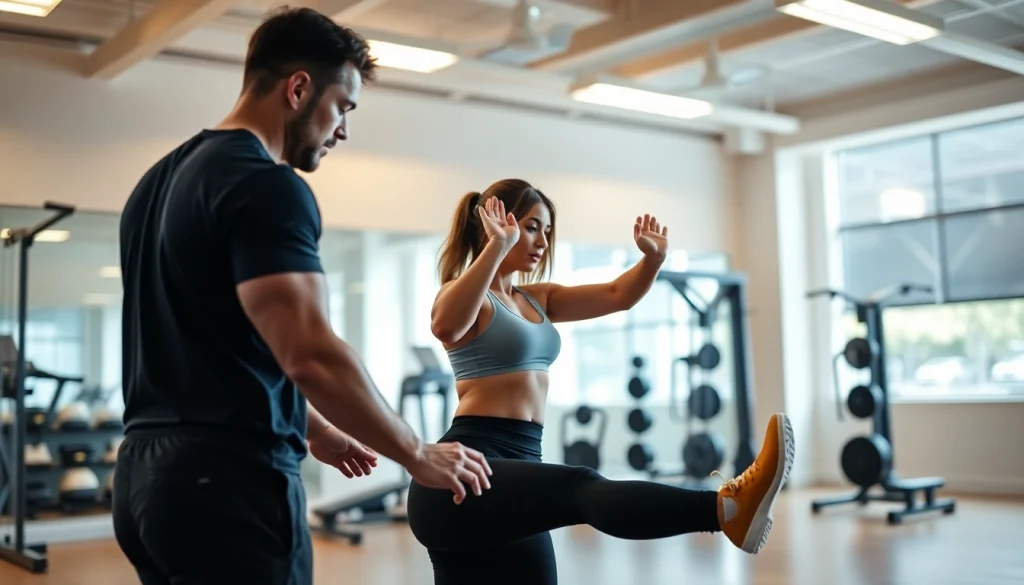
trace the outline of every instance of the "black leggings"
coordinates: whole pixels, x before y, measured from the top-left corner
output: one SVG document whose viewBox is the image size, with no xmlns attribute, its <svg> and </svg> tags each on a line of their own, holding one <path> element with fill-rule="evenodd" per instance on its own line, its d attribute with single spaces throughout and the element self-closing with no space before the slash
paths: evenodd
<svg viewBox="0 0 1024 585">
<path fill-rule="evenodd" d="M 470 493 L 461 505 L 454 504 L 451 490 L 428 489 L 413 482 L 409 492 L 407 507 L 410 526 L 416 538 L 427 548 L 434 567 L 435 585 L 460 585 L 472 583 L 520 583 L 534 585 L 556 585 L 557 573 L 549 530 L 585 524 L 614 537 L 634 540 L 664 538 L 694 532 L 718 532 L 717 492 L 683 489 L 653 482 L 608 480 L 589 468 L 541 463 L 542 426 L 532 422 L 491 417 L 459 416 L 441 441 L 457 441 L 486 455 L 492 469 L 491 488 L 478 497 Z"/>
</svg>

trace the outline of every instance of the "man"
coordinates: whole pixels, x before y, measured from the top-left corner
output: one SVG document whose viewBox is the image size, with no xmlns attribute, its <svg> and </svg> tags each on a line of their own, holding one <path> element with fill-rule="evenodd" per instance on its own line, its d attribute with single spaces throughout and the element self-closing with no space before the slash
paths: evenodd
<svg viewBox="0 0 1024 585">
<path fill-rule="evenodd" d="M 327 293 L 318 253 L 321 221 L 314 195 L 292 167 L 312 173 L 337 142 L 346 139 L 347 116 L 357 107 L 360 85 L 373 80 L 377 69 L 364 39 L 313 10 L 282 10 L 265 21 L 252 36 L 245 64 L 243 90 L 233 111 L 217 128 L 199 132 L 152 167 L 140 181 L 123 210 L 120 229 L 123 282 L 123 373 L 126 437 L 120 448 L 115 474 L 114 519 L 116 538 L 145 585 L 178 583 L 307 585 L 312 582 L 312 554 L 298 465 L 307 452 L 351 476 L 370 473 L 378 453 L 403 465 L 418 483 L 455 491 L 455 501 L 489 487 L 489 468 L 480 453 L 452 444 L 424 445 L 384 401 L 351 348 L 333 334 L 327 315 Z"/>
</svg>

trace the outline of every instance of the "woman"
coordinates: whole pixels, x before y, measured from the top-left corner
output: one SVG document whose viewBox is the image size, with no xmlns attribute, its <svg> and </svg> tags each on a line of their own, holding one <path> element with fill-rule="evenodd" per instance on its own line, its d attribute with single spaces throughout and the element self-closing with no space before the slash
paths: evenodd
<svg viewBox="0 0 1024 585">
<path fill-rule="evenodd" d="M 441 286 L 432 311 L 432 333 L 444 344 L 455 374 L 459 403 L 452 426 L 441 441 L 455 441 L 484 453 L 491 469 L 490 486 L 469 486 L 477 495 L 454 501 L 450 491 L 427 488 L 413 482 L 406 503 L 412 532 L 430 552 L 436 585 L 507 582 L 534 585 L 554 585 L 558 578 L 549 530 L 585 523 L 604 533 L 624 539 L 654 539 L 695 532 L 723 532 L 736 546 L 753 555 L 761 550 L 771 528 L 771 506 L 790 469 L 793 453 L 792 431 L 785 415 L 773 415 L 758 460 L 743 474 L 714 491 L 682 489 L 654 482 L 608 480 L 589 468 L 541 463 L 541 443 L 549 367 L 560 351 L 560 338 L 552 323 L 595 318 L 632 307 L 648 292 L 668 252 L 667 231 L 654 217 L 637 218 L 632 235 L 644 259 L 610 283 L 569 287 L 541 282 L 515 287 L 512 276 L 521 272 L 533 280 L 550 269 L 555 231 L 555 207 L 545 195 L 521 179 L 499 180 L 483 193 L 469 193 L 461 199 L 439 261 Z"/>
</svg>

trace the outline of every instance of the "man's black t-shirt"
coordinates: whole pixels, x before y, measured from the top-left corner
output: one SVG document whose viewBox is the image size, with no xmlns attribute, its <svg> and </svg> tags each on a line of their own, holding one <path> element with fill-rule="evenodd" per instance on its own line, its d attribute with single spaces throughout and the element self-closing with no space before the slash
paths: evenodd
<svg viewBox="0 0 1024 585">
<path fill-rule="evenodd" d="M 322 272 L 318 249 L 321 227 L 320 211 L 310 189 L 291 167 L 275 163 L 255 136 L 246 130 L 204 130 L 167 155 L 147 172 L 129 198 L 121 217 L 120 240 L 124 293 L 123 314 L 123 379 L 126 432 L 143 428 L 221 428 L 259 449 L 275 468 L 294 473 L 305 455 L 306 401 L 286 375 L 244 313 L 235 286 L 249 279 L 283 272 Z"/>
</svg>

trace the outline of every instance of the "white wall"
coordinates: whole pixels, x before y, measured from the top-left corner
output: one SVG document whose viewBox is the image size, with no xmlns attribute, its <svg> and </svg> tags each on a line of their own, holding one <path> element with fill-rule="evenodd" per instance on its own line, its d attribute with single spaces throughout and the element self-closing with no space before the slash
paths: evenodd
<svg viewBox="0 0 1024 585">
<path fill-rule="evenodd" d="M 838 422 L 829 360 L 844 341 L 830 327 L 837 308 L 824 301 L 808 302 L 805 292 L 835 282 L 835 242 L 829 231 L 831 212 L 824 187 L 828 177 L 822 150 L 928 132 L 1024 114 L 1024 79 L 984 76 L 962 88 L 921 86 L 921 94 L 906 95 L 906 88 L 888 95 L 873 95 L 870 102 L 838 103 L 805 121 L 802 134 L 777 141 L 773 152 L 743 162 L 739 167 L 738 212 L 745 221 L 738 268 L 752 272 L 751 306 L 776 311 L 780 317 L 753 314 L 751 320 L 755 342 L 755 377 L 760 392 L 759 418 L 768 404 L 784 404 L 797 426 L 799 459 L 793 483 L 845 484 L 838 461 L 842 445 L 853 435 L 868 432 L 867 422 Z M 1024 444 L 1024 402 L 974 403 L 895 403 L 892 408 L 896 466 L 900 476 L 944 476 L 950 490 L 1024 494 L 1024 461 L 1017 446 Z M 945 79 L 951 87 L 966 79 Z M 767 356 L 778 346 L 778 360 Z"/>
<path fill-rule="evenodd" d="M 329 226 L 433 233 L 447 228 L 456 200 L 468 190 L 482 190 L 495 180 L 516 175 L 531 181 L 554 199 L 561 218 L 560 232 L 566 239 L 613 243 L 630 242 L 633 217 L 646 212 L 658 214 L 671 229 L 675 244 L 697 251 L 722 251 L 732 210 L 725 180 L 730 166 L 716 140 L 476 104 L 466 104 L 370 87 L 350 119 L 350 142 L 332 153 L 310 178 Z M 0 159 L 5 167 L 0 203 L 38 204 L 47 199 L 65 200 L 96 211 L 119 211 L 139 176 L 158 158 L 203 127 L 215 126 L 232 106 L 239 90 L 239 67 L 160 59 L 147 61 L 111 83 L 84 79 L 67 69 L 73 58 L 54 49 L 0 43 L 0 78 L 18 82 L 0 84 Z"/>
</svg>

